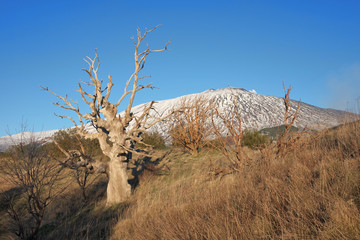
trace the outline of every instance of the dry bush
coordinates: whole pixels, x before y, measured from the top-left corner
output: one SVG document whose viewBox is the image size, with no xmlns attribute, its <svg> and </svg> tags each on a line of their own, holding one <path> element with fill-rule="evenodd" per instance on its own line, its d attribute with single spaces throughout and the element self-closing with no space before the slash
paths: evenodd
<svg viewBox="0 0 360 240">
<path fill-rule="evenodd" d="M 360 123 L 358 122 L 335 129 L 336 141 L 327 137 L 330 133 L 325 133 L 321 136 L 309 138 L 306 144 L 296 145 L 283 156 L 273 155 L 273 158 L 261 161 L 257 164 L 242 168 L 238 171 L 221 179 L 206 180 L 209 155 L 199 156 L 196 161 L 175 154 L 170 157 L 175 160 L 171 168 L 173 172 L 168 176 L 158 176 L 138 190 L 134 197 L 136 202 L 117 225 L 113 239 L 357 239 L 360 235 L 360 180 L 359 135 Z M 212 156 L 221 165 L 221 155 Z"/>
<path fill-rule="evenodd" d="M 10 218 L 9 226 L 9 230 L 22 239 L 37 239 L 39 231 L 46 213 L 47 207 L 64 188 L 57 186 L 62 178 L 61 174 L 62 167 L 56 162 L 49 157 L 48 153 L 42 149 L 41 144 L 32 139 L 28 144 L 21 143 L 11 148 L 10 153 L 11 157 L 6 160 L 2 169 L 1 174 L 14 188 L 4 193 L 4 197 L 8 200 L 6 210 Z M 17 189 L 16 192 L 11 190 Z"/>
<path fill-rule="evenodd" d="M 174 110 L 171 119 L 173 123 L 173 127 L 170 131 L 170 136 L 172 137 L 173 145 L 183 147 L 187 151 L 193 155 L 197 155 L 202 147 L 206 146 L 206 141 L 210 134 L 211 130 L 211 126 L 208 120 L 212 107 L 212 105 L 209 100 L 203 97 L 197 97 L 193 100 L 184 98 L 181 103 L 180 107 Z"/>
<path fill-rule="evenodd" d="M 301 137 L 305 132 L 305 128 L 301 132 L 295 133 L 291 131 L 296 120 L 298 116 L 298 112 L 300 108 L 300 100 L 298 103 L 296 107 L 297 108 L 293 108 L 290 97 L 291 87 L 290 85 L 288 89 L 285 88 L 285 85 L 283 81 L 284 97 L 283 96 L 284 105 L 285 109 L 283 118 L 284 130 L 284 131 L 279 130 L 279 136 L 276 142 L 276 154 L 283 154 L 287 150 L 293 146 Z"/>
</svg>

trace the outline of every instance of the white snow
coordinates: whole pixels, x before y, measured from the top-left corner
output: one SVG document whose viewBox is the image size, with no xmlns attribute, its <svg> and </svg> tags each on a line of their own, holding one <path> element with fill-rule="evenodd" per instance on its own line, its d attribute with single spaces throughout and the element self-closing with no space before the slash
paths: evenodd
<svg viewBox="0 0 360 240">
<path fill-rule="evenodd" d="M 184 98 L 191 100 L 199 96 L 203 97 L 213 102 L 220 112 L 226 115 L 230 113 L 230 107 L 235 101 L 237 104 L 237 110 L 241 113 L 242 119 L 242 128 L 260 129 L 277 126 L 283 124 L 284 105 L 283 98 L 256 94 L 255 90 L 249 91 L 245 89 L 228 87 L 230 88 L 210 89 L 200 93 L 187 95 L 171 99 L 159 101 L 154 104 L 154 109 L 150 112 L 154 117 L 163 116 L 180 106 L 181 102 Z M 317 107 L 304 103 L 300 103 L 300 108 L 297 120 L 294 125 L 298 127 L 322 128 L 335 126 L 341 123 L 345 113 L 344 112 L 331 109 L 325 109 Z M 45 141 L 49 141 L 54 133 L 59 130 L 51 130 L 42 132 L 30 133 L 28 132 L 0 138 L 0 151 L 6 149 L 10 146 L 31 137 L 38 140 Z M 167 137 L 171 122 L 167 121 L 163 121 L 153 126 L 149 131 L 157 131 L 165 137 Z M 145 106 L 150 103 L 146 103 L 133 107 L 132 111 L 135 115 L 141 113 Z M 293 108 L 296 108 L 298 101 L 291 101 Z M 221 125 L 220 119 L 215 119 L 215 123 Z M 89 124 L 89 130 L 92 128 Z"/>
</svg>

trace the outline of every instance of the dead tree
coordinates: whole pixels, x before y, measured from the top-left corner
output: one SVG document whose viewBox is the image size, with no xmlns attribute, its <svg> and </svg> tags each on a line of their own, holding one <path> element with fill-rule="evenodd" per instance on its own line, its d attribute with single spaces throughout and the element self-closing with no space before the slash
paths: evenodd
<svg viewBox="0 0 360 240">
<path fill-rule="evenodd" d="M 151 50 L 148 45 L 144 51 L 140 50 L 141 44 L 145 37 L 151 32 L 159 26 L 147 31 L 143 34 L 137 29 L 137 37 L 132 39 L 135 47 L 134 59 L 135 65 L 135 69 L 125 84 L 124 92 L 117 102 L 111 103 L 109 99 L 113 85 L 112 77 L 109 75 L 106 87 L 103 86 L 103 80 L 99 79 L 98 72 L 100 63 L 96 50 L 94 59 L 88 57 L 85 61 L 89 64 L 89 69 L 82 69 L 89 75 L 90 81 L 84 84 L 93 88 L 93 92 L 91 93 L 83 88 L 84 82 L 78 82 L 79 89 L 82 99 L 90 108 L 92 112 L 84 113 L 80 111 L 78 103 L 68 98 L 67 96 L 63 97 L 46 88 L 42 87 L 42 89 L 53 94 L 63 102 L 53 103 L 62 108 L 76 113 L 79 121 L 75 121 L 71 116 L 57 115 L 60 117 L 70 119 L 74 124 L 79 135 L 91 139 L 98 139 L 102 152 L 111 159 L 108 163 L 108 173 L 109 179 L 107 189 L 107 205 L 123 202 L 131 195 L 131 187 L 128 181 L 128 177 L 127 173 L 128 163 L 131 158 L 132 154 L 145 154 L 134 149 L 134 142 L 143 143 L 141 135 L 144 131 L 170 115 L 156 117 L 150 114 L 155 102 L 146 105 L 141 113 L 135 115 L 132 111 L 133 103 L 136 95 L 140 90 L 148 88 L 153 88 L 151 83 L 146 85 L 142 85 L 138 82 L 147 77 L 138 75 L 144 67 L 148 56 L 153 53 L 166 51 L 169 41 L 163 49 L 155 50 Z M 86 132 L 86 121 L 89 121 L 97 129 L 95 133 Z M 124 103 L 125 99 L 128 99 L 125 110 L 123 114 L 119 114 L 119 106 Z"/>
<path fill-rule="evenodd" d="M 291 85 L 287 90 L 283 81 L 284 96 L 283 98 L 285 111 L 284 112 L 283 123 L 284 121 L 284 127 L 285 127 L 283 132 L 281 132 L 279 127 L 279 136 L 276 142 L 276 154 L 280 154 L 284 152 L 285 149 L 287 149 L 297 141 L 305 131 L 305 129 L 304 129 L 299 133 L 295 134 L 295 132 L 291 137 L 290 134 L 291 128 L 294 124 L 296 119 L 297 119 L 299 110 L 300 108 L 300 100 L 297 105 L 295 109 L 293 107 L 290 99 Z"/>
<path fill-rule="evenodd" d="M 187 151 L 193 155 L 197 155 L 202 147 L 206 144 L 206 141 L 209 136 L 211 127 L 211 123 L 208 121 L 211 114 L 212 105 L 209 100 L 203 97 L 197 97 L 194 99 L 188 99 L 184 98 L 181 103 L 180 107 L 173 110 L 173 114 L 171 118 L 171 122 L 173 123 L 173 127 L 170 131 L 170 135 L 173 140 L 173 144 L 183 147 Z"/>
</svg>

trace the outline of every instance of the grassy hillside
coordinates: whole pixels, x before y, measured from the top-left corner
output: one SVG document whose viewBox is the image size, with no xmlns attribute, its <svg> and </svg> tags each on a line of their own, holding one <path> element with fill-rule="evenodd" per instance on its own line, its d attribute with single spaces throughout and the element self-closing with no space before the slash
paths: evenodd
<svg viewBox="0 0 360 240">
<path fill-rule="evenodd" d="M 261 150 L 245 149 L 251 160 L 249 165 L 244 165 L 237 171 L 229 171 L 229 164 L 220 152 L 210 148 L 203 149 L 198 156 L 194 157 L 176 148 L 171 149 L 172 152 L 157 165 L 148 165 L 140 179 L 140 183 L 129 200 L 125 203 L 108 208 L 104 207 L 106 183 L 106 176 L 100 175 L 88 190 L 89 199 L 86 204 L 81 200 L 79 190 L 75 184 L 70 182 L 68 188 L 50 205 L 40 233 L 40 239 L 264 239 L 360 239 L 360 122 L 355 122 L 303 138 L 281 155 L 277 155 L 271 146 Z M 0 236 L 13 237 L 6 212 L 6 202 L 2 197 L 6 191 L 14 191 L 10 185 L 2 183 L 0 226 Z M 168 150 L 158 150 L 158 157 Z"/>
</svg>

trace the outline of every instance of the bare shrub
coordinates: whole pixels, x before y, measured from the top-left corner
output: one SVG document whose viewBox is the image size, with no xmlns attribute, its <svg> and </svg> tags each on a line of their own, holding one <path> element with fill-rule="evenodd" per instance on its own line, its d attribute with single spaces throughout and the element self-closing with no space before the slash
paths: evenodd
<svg viewBox="0 0 360 240">
<path fill-rule="evenodd" d="M 20 192 L 16 191 L 8 192 L 7 196 L 8 200 L 8 206 L 7 211 L 12 223 L 12 231 L 22 239 L 37 239 L 39 231 L 45 215 L 48 206 L 63 189 L 57 185 L 61 179 L 60 174 L 62 167 L 55 161 L 50 158 L 47 152 L 42 149 L 41 144 L 32 139 L 29 143 L 25 144 L 21 143 L 15 146 L 10 149 L 10 157 L 5 162 L 2 170 L 3 176 L 7 181 L 11 182 L 14 187 L 18 188 Z"/>
<path fill-rule="evenodd" d="M 279 130 L 279 136 L 276 142 L 276 153 L 278 154 L 282 154 L 288 149 L 292 147 L 301 137 L 305 132 L 305 128 L 300 132 L 296 133 L 291 131 L 294 124 L 298 116 L 298 112 L 300 108 L 300 100 L 298 103 L 295 109 L 293 107 L 290 99 L 291 85 L 287 90 L 283 81 L 284 97 L 283 96 L 284 105 L 285 109 L 283 118 L 284 130 L 284 131 Z"/>
<path fill-rule="evenodd" d="M 183 147 L 187 151 L 193 155 L 197 155 L 202 147 L 205 146 L 207 138 L 208 138 L 211 132 L 211 126 L 208 120 L 211 114 L 212 105 L 209 100 L 203 97 L 197 97 L 193 100 L 184 98 L 181 103 L 179 107 L 172 112 L 174 112 L 171 118 L 171 122 L 173 123 L 173 127 L 170 131 L 170 136 L 172 137 L 173 145 Z"/>
</svg>

